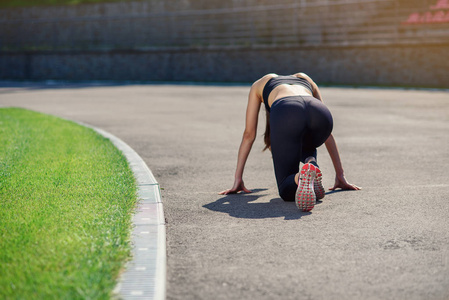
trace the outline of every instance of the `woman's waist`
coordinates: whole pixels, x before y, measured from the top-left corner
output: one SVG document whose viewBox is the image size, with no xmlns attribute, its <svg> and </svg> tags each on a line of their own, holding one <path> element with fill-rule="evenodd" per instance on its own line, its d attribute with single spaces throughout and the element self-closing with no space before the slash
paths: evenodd
<svg viewBox="0 0 449 300">
<path fill-rule="evenodd" d="M 291 89 L 282 89 L 276 92 L 277 93 L 273 93 L 269 96 L 272 96 L 270 100 L 271 104 L 278 100 L 286 98 L 295 97 L 313 97 L 309 90 L 305 88 L 297 88 L 293 90 Z"/>
<path fill-rule="evenodd" d="M 270 106 L 271 107 L 275 104 L 281 102 L 288 102 L 292 101 L 299 102 L 303 102 L 303 103 L 311 101 L 321 101 L 309 94 L 305 94 L 303 95 L 291 95 L 279 97 L 276 97 L 273 101 Z"/>
</svg>

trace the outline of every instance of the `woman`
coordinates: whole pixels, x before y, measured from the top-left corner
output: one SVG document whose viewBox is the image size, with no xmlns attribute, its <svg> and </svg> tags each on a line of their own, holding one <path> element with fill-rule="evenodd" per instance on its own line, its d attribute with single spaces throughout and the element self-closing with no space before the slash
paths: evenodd
<svg viewBox="0 0 449 300">
<path fill-rule="evenodd" d="M 330 112 L 324 104 L 318 87 L 310 77 L 303 73 L 298 73 L 288 76 L 280 76 L 276 74 L 267 74 L 253 84 L 250 91 L 246 114 L 246 125 L 239 151 L 233 188 L 218 193 L 225 195 L 242 191 L 251 193 L 244 185 L 243 176 L 244 167 L 256 136 L 258 117 L 261 103 L 265 104 L 267 116 L 267 122 L 265 136 L 265 149 L 271 149 L 279 194 L 284 201 L 295 201 L 298 208 L 304 211 L 310 211 L 314 207 L 316 200 L 324 197 L 325 193 L 322 183 L 322 175 L 316 160 L 317 148 L 324 143 L 332 160 L 336 173 L 335 185 L 329 190 L 341 189 L 360 190 L 358 186 L 349 183 L 345 177 L 336 143 L 332 135 L 333 120 Z M 299 169 L 300 162 L 304 163 L 303 168 Z"/>
</svg>

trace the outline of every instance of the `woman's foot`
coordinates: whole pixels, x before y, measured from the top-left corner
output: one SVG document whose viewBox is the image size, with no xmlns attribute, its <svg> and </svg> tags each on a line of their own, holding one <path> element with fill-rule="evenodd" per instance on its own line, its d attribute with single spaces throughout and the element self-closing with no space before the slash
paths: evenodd
<svg viewBox="0 0 449 300">
<path fill-rule="evenodd" d="M 311 156 L 309 157 L 307 157 L 305 161 L 306 164 L 309 163 L 315 166 L 316 170 L 316 177 L 314 183 L 314 189 L 317 201 L 318 200 L 324 198 L 325 194 L 325 190 L 322 184 L 322 174 L 320 170 L 315 157 Z"/>
<path fill-rule="evenodd" d="M 325 197 L 325 190 L 322 183 L 322 174 L 319 168 L 317 167 L 315 167 L 316 171 L 316 178 L 314 182 L 314 190 L 316 197 L 317 200 L 321 199 Z"/>
<path fill-rule="evenodd" d="M 308 211 L 312 210 L 315 205 L 316 201 L 316 196 L 314 190 L 314 182 L 317 174 L 315 166 L 307 162 L 301 169 L 299 177 L 299 182 L 298 187 L 296 192 L 295 201 L 298 208 L 303 211 Z"/>
</svg>

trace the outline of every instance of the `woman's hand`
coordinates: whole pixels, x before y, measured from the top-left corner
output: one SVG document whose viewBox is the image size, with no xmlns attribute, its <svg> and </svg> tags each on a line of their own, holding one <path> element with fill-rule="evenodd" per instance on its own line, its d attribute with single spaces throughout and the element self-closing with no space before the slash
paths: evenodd
<svg viewBox="0 0 449 300">
<path fill-rule="evenodd" d="M 236 179 L 232 188 L 227 190 L 225 190 L 219 193 L 221 195 L 225 195 L 239 193 L 237 192 L 243 191 L 247 193 L 251 193 L 251 191 L 246 188 L 244 184 L 243 180 L 238 180 Z"/>
<path fill-rule="evenodd" d="M 344 175 L 340 175 L 342 176 L 336 176 L 334 187 L 328 189 L 330 190 L 334 190 L 338 188 L 340 188 L 343 190 L 359 190 L 362 188 L 350 183 L 346 180 L 346 179 Z"/>
</svg>

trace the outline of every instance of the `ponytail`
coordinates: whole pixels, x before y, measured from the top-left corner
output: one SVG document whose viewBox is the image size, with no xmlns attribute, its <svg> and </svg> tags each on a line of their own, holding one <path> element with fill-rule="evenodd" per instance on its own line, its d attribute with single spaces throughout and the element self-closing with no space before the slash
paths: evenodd
<svg viewBox="0 0 449 300">
<path fill-rule="evenodd" d="M 270 115 L 268 111 L 266 109 L 266 127 L 264 135 L 264 140 L 265 146 L 263 150 L 264 151 L 268 149 L 271 151 L 270 131 L 270 123 L 269 118 L 270 120 Z"/>
</svg>

